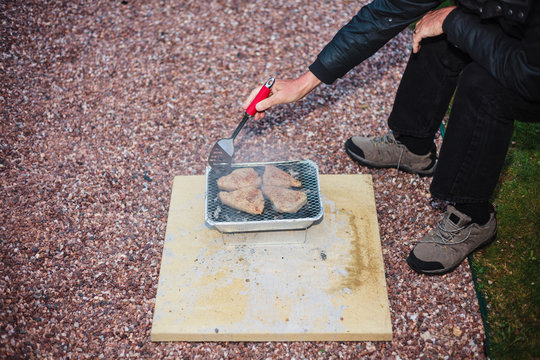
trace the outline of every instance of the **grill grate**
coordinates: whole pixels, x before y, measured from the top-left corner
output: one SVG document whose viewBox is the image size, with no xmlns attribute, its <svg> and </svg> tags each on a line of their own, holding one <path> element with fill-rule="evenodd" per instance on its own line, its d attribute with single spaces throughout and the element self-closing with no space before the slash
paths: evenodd
<svg viewBox="0 0 540 360">
<path fill-rule="evenodd" d="M 318 169 L 315 163 L 309 160 L 296 161 L 259 163 L 233 164 L 230 170 L 247 167 L 252 167 L 262 177 L 265 165 L 273 165 L 288 173 L 302 183 L 302 190 L 307 194 L 307 203 L 297 212 L 292 214 L 286 213 L 280 213 L 273 209 L 271 202 L 266 198 L 263 213 L 258 215 L 249 214 L 232 208 L 221 203 L 218 197 L 219 189 L 217 185 L 217 179 L 222 175 L 208 167 L 206 179 L 207 183 L 206 204 L 206 211 L 205 218 L 210 225 L 216 226 L 218 230 L 226 232 L 293 229 L 306 228 L 314 222 L 321 219 L 323 214 L 318 176 Z"/>
</svg>

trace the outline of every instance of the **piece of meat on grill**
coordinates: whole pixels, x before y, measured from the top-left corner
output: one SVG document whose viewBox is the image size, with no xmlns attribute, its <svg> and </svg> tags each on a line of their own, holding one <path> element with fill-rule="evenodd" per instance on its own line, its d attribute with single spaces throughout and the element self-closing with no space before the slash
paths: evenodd
<svg viewBox="0 0 540 360">
<path fill-rule="evenodd" d="M 245 187 L 240 189 L 229 192 L 222 191 L 218 193 L 218 197 L 222 203 L 235 209 L 243 211 L 248 213 L 257 215 L 262 213 L 264 209 L 264 198 L 262 193 L 260 189 L 255 187 Z"/>
<path fill-rule="evenodd" d="M 257 172 L 252 168 L 241 168 L 233 171 L 229 174 L 225 176 L 219 178 L 217 181 L 218 188 L 222 190 L 231 191 L 237 190 L 246 187 L 259 187 L 261 184 L 261 179 Z"/>
<path fill-rule="evenodd" d="M 296 179 L 286 172 L 272 165 L 265 165 L 265 171 L 263 175 L 263 184 L 265 185 L 287 187 L 301 187 L 302 185 L 300 181 Z"/>
<path fill-rule="evenodd" d="M 263 185 L 262 188 L 263 193 L 271 202 L 276 211 L 284 213 L 295 213 L 303 207 L 307 202 L 307 195 L 303 191 L 299 190 L 293 190 L 288 188 L 276 186 L 267 185 Z"/>
</svg>

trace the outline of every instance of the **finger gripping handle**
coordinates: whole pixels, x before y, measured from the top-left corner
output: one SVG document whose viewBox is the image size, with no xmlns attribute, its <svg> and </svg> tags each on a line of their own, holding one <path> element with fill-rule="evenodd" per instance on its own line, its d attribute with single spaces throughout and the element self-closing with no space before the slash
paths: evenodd
<svg viewBox="0 0 540 360">
<path fill-rule="evenodd" d="M 271 88 L 274 83 L 275 78 L 270 78 L 261 89 L 253 100 L 250 104 L 246 110 L 246 111 L 250 116 L 254 116 L 257 112 L 256 108 L 256 104 L 263 100 L 267 98 L 270 92 Z"/>
</svg>

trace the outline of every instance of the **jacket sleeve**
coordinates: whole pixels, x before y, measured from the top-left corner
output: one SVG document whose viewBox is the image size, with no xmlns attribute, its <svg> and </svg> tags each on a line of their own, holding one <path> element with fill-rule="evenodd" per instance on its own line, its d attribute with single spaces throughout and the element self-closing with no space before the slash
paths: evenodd
<svg viewBox="0 0 540 360">
<path fill-rule="evenodd" d="M 374 0 L 373 2 L 363 7 L 334 37 L 322 50 L 315 61 L 309 68 L 314 75 L 322 81 L 328 84 L 332 83 L 338 78 L 343 76 L 351 69 L 375 53 L 378 49 L 404 29 L 408 25 L 421 17 L 428 11 L 436 7 L 442 0 Z"/>
<path fill-rule="evenodd" d="M 459 9 L 455 9 L 448 15 L 443 24 L 443 29 L 447 36 L 448 40 L 462 50 L 468 53 L 471 58 L 490 72 L 492 76 L 508 88 L 516 92 L 529 101 L 540 103 L 540 6 L 536 6 L 536 10 L 530 15 L 530 22 L 525 30 L 524 39 L 510 37 L 502 31 L 501 27 L 494 23 L 481 22 L 479 17 L 465 12 Z"/>
</svg>

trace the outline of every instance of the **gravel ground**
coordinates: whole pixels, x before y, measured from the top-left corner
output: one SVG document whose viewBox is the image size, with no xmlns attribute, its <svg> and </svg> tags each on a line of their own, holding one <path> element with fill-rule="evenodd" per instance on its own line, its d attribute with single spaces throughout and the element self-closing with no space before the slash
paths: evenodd
<svg viewBox="0 0 540 360">
<path fill-rule="evenodd" d="M 203 174 L 209 149 L 218 138 L 230 135 L 243 114 L 239 106 L 252 88 L 272 76 L 291 77 L 301 74 L 338 29 L 361 7 L 363 1 L 208 1 L 0 1 L 0 185 L 0 258 L 0 358 L 110 358 L 121 357 L 166 358 L 375 358 L 482 358 L 484 333 L 469 268 L 466 263 L 449 275 L 438 277 L 418 276 L 403 261 L 416 242 L 441 214 L 429 198 L 429 180 L 391 170 L 369 170 L 351 162 L 343 149 L 344 140 L 355 134 L 384 134 L 394 94 L 410 51 L 412 35 L 408 29 L 333 86 L 321 86 L 301 102 L 273 109 L 263 121 L 248 123 L 237 140 L 237 161 L 264 161 L 312 158 L 324 174 L 365 173 L 373 175 L 395 340 L 391 342 L 254 343 L 152 343 L 149 339 L 172 181 L 175 175 Z"/>
</svg>

